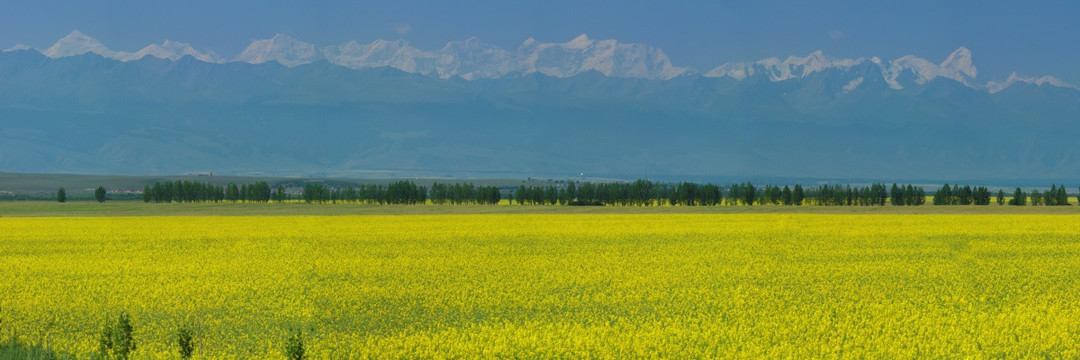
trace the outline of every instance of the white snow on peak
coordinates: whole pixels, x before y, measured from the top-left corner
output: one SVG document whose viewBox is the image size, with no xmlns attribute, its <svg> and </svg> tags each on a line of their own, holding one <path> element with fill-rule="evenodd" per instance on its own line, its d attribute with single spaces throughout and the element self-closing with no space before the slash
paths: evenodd
<svg viewBox="0 0 1080 360">
<path fill-rule="evenodd" d="M 401 40 L 393 41 L 377 40 L 369 44 L 361 44 L 355 41 L 351 41 L 342 45 L 323 48 L 323 54 L 331 63 L 355 69 L 374 67 L 392 67 L 406 72 L 423 73 L 430 70 L 430 61 L 426 60 L 421 50 L 412 47 L 407 43 Z"/>
<path fill-rule="evenodd" d="M 33 49 L 33 48 L 27 45 L 23 44 L 17 44 L 9 48 L 3 50 L 2 52 L 9 52 L 24 51 Z"/>
<path fill-rule="evenodd" d="M 392 67 L 406 72 L 437 76 L 443 78 L 458 76 L 467 79 L 496 78 L 515 71 L 508 51 L 483 42 L 474 37 L 463 41 L 448 42 L 441 50 L 426 52 L 413 47 L 400 40 L 396 41 L 376 40 L 369 44 L 361 44 L 353 40 L 343 45 L 324 48 L 323 53 L 331 63 L 356 69 L 382 67 Z"/>
<path fill-rule="evenodd" d="M 992 93 L 1000 91 L 1015 83 L 1046 84 L 1061 87 L 1075 87 L 1070 84 L 1049 76 L 1038 78 L 1017 76 L 1015 73 L 1003 82 L 988 82 L 985 86 L 974 83 L 978 71 L 973 62 L 971 51 L 965 47 L 960 47 L 954 51 L 940 64 L 912 55 L 904 56 L 890 61 L 886 61 L 878 57 L 850 59 L 835 59 L 827 57 L 820 51 L 815 51 L 804 57 L 790 56 L 784 60 L 774 57 L 752 62 L 732 62 L 721 65 L 704 74 L 705 77 L 727 77 L 737 80 L 742 80 L 760 74 L 775 82 L 806 77 L 811 74 L 829 69 L 849 69 L 869 61 L 863 68 L 877 69 L 885 83 L 892 89 L 902 89 L 906 86 L 926 84 L 937 78 L 951 79 L 974 89 L 987 90 Z M 843 87 L 844 91 L 852 91 L 867 80 L 865 69 L 849 75 L 848 83 Z"/>
<path fill-rule="evenodd" d="M 1018 76 L 1014 71 L 1004 82 L 999 82 L 991 81 L 987 83 L 987 89 L 991 94 L 999 92 L 1017 83 L 1023 83 L 1037 85 L 1037 86 L 1050 85 L 1058 87 L 1064 87 L 1077 89 L 1077 87 L 1051 76 L 1044 76 L 1039 78 Z"/>
<path fill-rule="evenodd" d="M 222 58 L 212 51 L 204 53 L 198 51 L 186 43 L 165 40 L 162 44 L 152 44 L 147 46 L 135 53 L 117 53 L 118 60 L 129 61 L 141 59 L 146 56 L 150 56 L 174 61 L 178 60 L 184 56 L 191 56 L 196 59 L 204 62 L 219 63 L 223 62 Z"/>
<path fill-rule="evenodd" d="M 309 63 L 319 58 L 312 44 L 297 40 L 282 34 L 277 34 L 273 38 L 254 41 L 232 61 L 244 62 L 254 64 L 258 64 L 271 61 L 275 61 L 283 65 L 291 67 Z"/>
<path fill-rule="evenodd" d="M 118 52 L 110 50 L 97 40 L 77 30 L 73 31 L 50 47 L 41 53 L 51 58 L 58 58 L 92 53 L 107 58 L 126 62 L 140 59 L 146 56 L 151 56 L 175 61 L 184 56 L 189 55 L 199 60 L 209 62 L 222 62 L 221 58 L 212 51 L 204 53 L 195 50 L 188 44 L 166 40 L 161 44 L 152 44 L 134 53 L 126 52 Z"/>
<path fill-rule="evenodd" d="M 830 68 L 838 68 L 851 67 L 865 60 L 863 59 L 831 59 L 826 57 L 820 49 L 804 57 L 789 56 L 783 63 L 775 65 L 777 71 L 782 75 L 776 78 L 782 80 L 797 77 L 804 77 L 813 73 L 820 72 Z"/>
<path fill-rule="evenodd" d="M 456 41 L 448 43 L 440 50 L 435 53 L 435 64 L 438 75 L 443 78 L 448 78 L 456 76 L 469 80 L 485 78 L 497 78 L 517 71 L 517 65 L 512 53 L 493 45 L 481 41 L 474 36 L 464 41 Z"/>
<path fill-rule="evenodd" d="M 512 52 L 484 42 L 474 37 L 461 41 L 448 42 L 443 48 L 433 51 L 422 51 L 412 47 L 401 41 L 378 40 L 366 45 L 353 41 L 340 46 L 332 46 L 324 49 L 323 53 L 330 62 L 352 68 L 393 67 L 404 71 L 443 78 L 460 77 L 468 80 L 479 79 L 492 79 L 514 74 L 538 73 L 559 77 L 568 77 L 588 71 L 597 71 L 609 76 L 657 79 L 668 79 L 685 73 L 686 69 L 672 66 L 669 59 L 658 49 L 638 44 L 621 44 L 614 40 L 591 40 L 585 34 L 565 43 L 543 43 L 531 38 L 524 41 L 517 50 Z"/>
<path fill-rule="evenodd" d="M 586 49 L 593 42 L 588 38 L 587 34 L 582 34 L 571 41 L 563 45 L 569 49 Z"/>
<path fill-rule="evenodd" d="M 672 65 L 669 58 L 659 49 L 639 44 L 624 44 L 612 39 L 604 40 L 591 40 L 584 34 L 566 43 L 543 43 L 530 39 L 521 44 L 513 55 L 516 60 L 518 71 L 524 74 L 537 73 L 558 77 L 568 77 L 590 71 L 597 71 L 607 76 L 654 79 L 669 79 L 685 74 L 687 69 Z"/>
<path fill-rule="evenodd" d="M 957 73 L 966 75 L 967 77 L 974 78 L 977 76 L 977 69 L 973 64 L 970 50 L 965 47 L 960 47 L 948 56 L 947 59 L 939 66 L 942 70 L 948 73 Z"/>
<path fill-rule="evenodd" d="M 57 58 L 80 55 L 88 53 L 92 53 L 100 55 L 107 58 L 115 58 L 117 54 L 107 48 L 97 40 L 77 30 L 73 30 L 71 33 L 60 39 L 53 45 L 42 53 L 51 58 Z"/>
<path fill-rule="evenodd" d="M 892 89 L 902 89 L 903 85 L 897 80 L 900 75 L 905 72 L 909 72 L 915 75 L 915 82 L 918 84 L 924 84 L 936 77 L 940 76 L 940 68 L 927 60 L 911 55 L 907 55 L 895 60 L 890 61 L 883 73 L 886 81 Z"/>
<path fill-rule="evenodd" d="M 723 77 L 725 76 L 730 77 L 736 80 L 743 80 L 755 74 L 755 70 L 752 63 L 740 63 L 728 62 L 702 75 L 706 77 Z"/>
<path fill-rule="evenodd" d="M 822 51 L 818 50 L 811 53 L 807 57 L 790 56 L 782 61 L 778 58 L 773 57 L 750 63 L 726 63 L 708 72 L 703 76 L 710 77 L 730 77 L 737 80 L 741 80 L 758 72 L 766 73 L 772 81 L 782 81 L 790 79 L 803 77 L 832 68 L 852 67 L 866 60 L 862 58 L 856 59 L 834 59 L 826 57 Z"/>
<path fill-rule="evenodd" d="M 897 80 L 902 73 L 909 72 L 915 75 L 915 83 L 924 84 L 938 77 L 948 78 L 962 83 L 970 87 L 976 87 L 972 82 L 978 73 L 973 63 L 970 51 L 966 47 L 961 47 L 948 56 L 939 66 L 927 60 L 910 55 L 905 56 L 891 62 L 884 72 L 887 83 L 894 89 L 900 89 L 904 86 Z"/>
<path fill-rule="evenodd" d="M 864 80 L 864 77 L 861 76 L 851 81 L 843 87 L 843 91 L 846 92 L 850 92 L 857 88 Z"/>
<path fill-rule="evenodd" d="M 557 77 L 569 77 L 591 71 L 614 77 L 665 80 L 687 74 L 689 69 L 674 66 L 662 50 L 641 44 L 620 43 L 613 39 L 597 40 L 583 34 L 565 43 L 545 43 L 532 38 L 525 39 L 515 50 L 509 51 L 472 37 L 462 41 L 451 41 L 439 50 L 424 51 L 411 46 L 403 40 L 392 41 L 376 40 L 368 44 L 353 41 L 316 50 L 314 45 L 280 34 L 271 38 L 254 41 L 233 60 L 255 64 L 273 61 L 291 67 L 325 59 L 334 64 L 354 69 L 390 67 L 407 72 L 443 78 L 488 79 L 536 73 Z M 801 78 L 832 69 L 850 69 L 865 63 L 857 72 L 847 73 L 843 92 L 855 91 L 877 69 L 884 82 L 892 89 L 902 89 L 906 86 L 925 84 L 939 77 L 954 80 L 973 88 L 997 93 L 1017 83 L 1077 88 L 1052 76 L 1024 77 L 1014 73 L 1002 82 L 992 81 L 977 86 L 974 81 L 978 74 L 969 49 L 960 46 L 939 64 L 911 55 L 887 61 L 878 57 L 849 59 L 829 58 L 820 49 L 804 57 L 790 56 L 784 59 L 773 57 L 753 62 L 732 62 L 723 64 L 702 75 L 706 77 L 725 77 L 741 80 L 756 76 L 765 76 L 775 82 Z M 91 53 L 107 58 L 122 61 L 134 61 L 148 56 L 175 61 L 187 55 L 204 62 L 220 63 L 225 61 L 212 51 L 200 52 L 187 43 L 166 40 L 160 44 L 151 44 L 133 53 L 112 51 L 97 40 L 75 29 L 47 49 L 38 51 L 52 59 Z M 30 46 L 19 44 L 2 51 L 7 52 L 31 50 Z"/>
</svg>

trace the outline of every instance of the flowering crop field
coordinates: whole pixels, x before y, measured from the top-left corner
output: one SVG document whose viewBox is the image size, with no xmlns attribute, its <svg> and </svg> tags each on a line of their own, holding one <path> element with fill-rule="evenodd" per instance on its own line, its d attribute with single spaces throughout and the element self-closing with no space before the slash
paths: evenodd
<svg viewBox="0 0 1080 360">
<path fill-rule="evenodd" d="M 1080 215 L 748 214 L 641 214 L 623 215 L 495 214 L 477 215 L 0 218 L 0 341 L 13 338 L 84 358 L 95 355 L 103 325 L 122 311 L 130 314 L 137 346 L 134 359 L 175 359 L 177 327 L 192 327 L 196 336 L 195 359 L 283 358 L 287 339 L 299 329 L 310 358 L 808 358 L 831 357 L 886 358 L 1080 358 Z"/>
</svg>

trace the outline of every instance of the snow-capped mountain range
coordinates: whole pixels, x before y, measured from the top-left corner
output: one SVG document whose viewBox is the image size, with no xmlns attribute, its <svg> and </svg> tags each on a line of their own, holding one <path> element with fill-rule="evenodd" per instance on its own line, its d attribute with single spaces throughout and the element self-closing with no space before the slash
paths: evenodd
<svg viewBox="0 0 1080 360">
<path fill-rule="evenodd" d="M 942 64 L 935 64 L 927 60 L 910 55 L 886 62 L 877 57 L 852 59 L 832 59 L 827 57 L 819 50 L 805 57 L 792 56 L 782 61 L 777 58 L 770 58 L 751 63 L 729 63 L 718 67 L 703 75 L 707 77 L 728 77 L 739 80 L 758 74 L 768 76 L 770 80 L 775 82 L 803 77 L 832 68 L 847 69 L 869 62 L 878 69 L 885 82 L 893 89 L 901 89 L 905 87 L 897 80 L 901 75 L 907 73 L 914 75 L 913 81 L 918 84 L 924 84 L 939 77 L 955 80 L 973 88 L 981 87 L 973 82 L 978 72 L 972 62 L 971 53 L 967 48 L 961 47 L 948 56 Z M 1063 82 L 1051 77 L 1057 86 L 1069 86 Z M 1030 79 L 1017 77 L 1012 81 L 1031 82 Z M 997 87 L 1005 84 L 993 82 Z"/>
<path fill-rule="evenodd" d="M 351 68 L 392 67 L 406 72 L 437 76 L 441 78 L 460 77 L 466 79 L 495 79 L 510 75 L 537 73 L 558 77 L 569 77 L 588 71 L 598 71 L 608 76 L 667 80 L 686 73 L 687 69 L 673 66 L 661 50 L 638 44 L 622 44 L 612 40 L 594 40 L 582 35 L 566 43 L 543 43 L 530 38 L 512 52 L 473 38 L 448 43 L 440 50 L 424 51 L 411 46 L 406 42 L 378 40 L 366 45 L 353 41 L 340 45 L 326 47 L 317 51 L 314 45 L 280 34 L 270 39 L 255 41 L 233 60 L 254 64 L 275 61 L 286 66 L 296 66 L 320 60 Z"/>
<path fill-rule="evenodd" d="M 443 48 L 431 51 L 420 50 L 401 40 L 394 41 L 378 40 L 368 44 L 351 41 L 344 44 L 319 48 L 312 44 L 279 34 L 269 39 L 256 40 L 230 61 L 255 64 L 277 62 L 289 68 L 324 60 L 330 63 L 354 69 L 388 67 L 411 73 L 447 78 L 459 77 L 467 80 L 492 79 L 536 73 L 563 78 L 594 70 L 611 77 L 665 80 L 695 73 L 690 69 L 674 66 L 662 50 L 645 45 L 620 43 L 615 40 L 593 40 L 584 34 L 566 43 L 544 43 L 530 38 L 511 51 L 481 41 L 475 38 L 447 43 Z M 899 90 L 905 87 L 903 79 L 914 84 L 925 84 L 937 78 L 951 79 L 973 88 L 995 93 L 1018 83 L 1077 88 L 1052 76 L 1030 77 L 1013 74 L 1004 81 L 976 82 L 977 72 L 969 49 L 960 47 L 939 64 L 911 55 L 888 61 L 875 57 L 850 59 L 829 58 L 818 50 L 805 57 L 791 56 L 783 60 L 774 57 L 753 62 L 735 62 L 723 64 L 700 75 L 705 77 L 743 80 L 757 76 L 766 76 L 770 82 L 779 82 L 804 77 L 831 69 L 849 69 L 870 64 L 890 88 Z M 222 63 L 227 61 L 212 51 L 199 52 L 188 44 L 166 40 L 161 44 L 151 44 L 136 52 L 119 52 L 110 50 L 99 41 L 75 30 L 47 49 L 37 50 L 51 59 L 92 53 L 107 58 L 128 62 L 148 56 L 172 60 L 187 56 L 206 62 Z M 852 78 L 844 90 L 852 91 L 866 80 L 866 75 Z M 33 49 L 21 44 L 3 51 L 20 51 Z"/>
<path fill-rule="evenodd" d="M 1080 122 L 1080 90 L 1056 78 L 1013 75 L 994 81 L 979 80 L 971 51 L 963 47 L 933 62 L 919 57 L 837 59 L 818 51 L 802 56 L 723 64 L 702 73 L 675 66 L 658 48 L 582 36 L 564 43 L 545 43 L 530 39 L 510 51 L 472 38 L 426 52 L 399 40 L 321 47 L 282 35 L 256 41 L 230 61 L 183 43 L 166 41 L 131 52 L 114 51 L 86 34 L 73 32 L 45 50 L 19 45 L 0 53 L 0 170 L 21 172 L 148 173 L 173 174 L 212 170 L 230 173 L 335 176 L 404 170 L 440 176 L 506 173 L 517 177 L 584 173 L 616 178 L 640 178 L 643 172 L 681 176 L 783 176 L 837 178 L 890 179 L 1076 179 L 1080 171 Z"/>
<path fill-rule="evenodd" d="M 127 62 L 140 59 L 146 56 L 150 56 L 172 60 L 177 60 L 184 56 L 191 56 L 201 61 L 219 63 L 225 61 L 211 50 L 204 53 L 193 49 L 189 44 L 166 40 L 161 44 L 151 44 L 134 53 L 112 51 L 97 40 L 75 29 L 66 36 L 47 49 L 38 51 L 51 58 L 58 58 L 93 53 L 103 57 Z M 4 51 L 30 50 L 29 46 L 19 44 Z"/>
</svg>

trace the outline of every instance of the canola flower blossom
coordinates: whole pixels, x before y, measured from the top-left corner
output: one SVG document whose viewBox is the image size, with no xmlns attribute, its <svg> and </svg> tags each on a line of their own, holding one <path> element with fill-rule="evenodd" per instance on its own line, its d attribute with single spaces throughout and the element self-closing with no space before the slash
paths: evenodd
<svg viewBox="0 0 1080 360">
<path fill-rule="evenodd" d="M 1080 215 L 689 214 L 581 215 L 535 214 L 529 215 L 472 215 L 0 218 L 0 339 L 42 344 L 85 360 L 95 354 L 102 325 L 122 311 L 130 314 L 138 347 L 135 359 L 176 359 L 176 327 L 190 326 L 196 336 L 195 359 L 281 358 L 286 339 L 298 329 L 304 334 L 307 353 L 312 359 L 463 358 L 984 358 L 1080 358 Z"/>
</svg>

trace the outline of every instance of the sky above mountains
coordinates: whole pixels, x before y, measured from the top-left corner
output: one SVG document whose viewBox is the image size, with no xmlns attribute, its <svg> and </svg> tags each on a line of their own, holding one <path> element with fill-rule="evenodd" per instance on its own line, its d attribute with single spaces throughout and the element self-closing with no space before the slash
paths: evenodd
<svg viewBox="0 0 1080 360">
<path fill-rule="evenodd" d="M 804 56 L 816 50 L 841 58 L 878 56 L 891 59 L 914 53 L 936 62 L 944 60 L 935 58 L 963 46 L 978 54 L 979 79 L 1005 79 L 1012 71 L 1033 76 L 1052 75 L 1071 83 L 1080 83 L 1080 49 L 1070 45 L 1070 39 L 1080 38 L 1080 23 L 1072 19 L 1080 10 L 1080 1 L 1045 1 L 1025 3 L 998 1 L 964 2 L 909 1 L 898 2 L 834 1 L 811 2 L 790 1 L 760 2 L 545 1 L 541 2 L 474 1 L 461 2 L 423 1 L 365 2 L 341 1 L 301 2 L 297 1 L 194 1 L 177 2 L 111 1 L 89 2 L 67 1 L 8 2 L 0 6 L 0 49 L 22 44 L 45 49 L 75 28 L 94 36 L 116 51 L 136 52 L 148 44 L 170 40 L 189 43 L 200 51 L 211 50 L 231 60 L 253 41 L 281 33 L 316 44 L 340 44 L 354 39 L 366 44 L 377 39 L 404 40 L 423 50 L 439 49 L 448 42 L 472 37 L 511 50 L 530 37 L 543 42 L 566 42 L 586 32 L 592 38 L 612 38 L 624 43 L 641 43 L 662 49 L 674 64 L 705 73 L 718 64 L 792 55 Z"/>
</svg>

